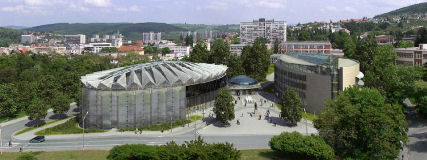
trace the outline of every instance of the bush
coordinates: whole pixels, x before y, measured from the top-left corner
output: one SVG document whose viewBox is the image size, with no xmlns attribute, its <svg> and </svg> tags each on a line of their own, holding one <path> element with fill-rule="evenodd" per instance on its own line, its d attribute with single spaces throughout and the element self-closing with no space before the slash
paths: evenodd
<svg viewBox="0 0 427 160">
<path fill-rule="evenodd" d="M 156 159 L 156 154 L 157 147 L 155 146 L 150 146 L 142 144 L 125 144 L 127 145 L 116 146 L 111 149 L 107 159 L 112 160 L 127 160 L 131 159 L 146 160 Z"/>
<path fill-rule="evenodd" d="M 158 159 L 161 160 L 181 159 L 190 160 L 236 160 L 240 158 L 241 154 L 238 150 L 234 148 L 232 144 L 228 143 L 217 143 L 209 144 L 203 141 L 203 139 L 199 137 L 197 140 L 186 141 L 185 144 L 179 145 L 173 141 L 161 146 L 156 147 L 154 146 L 149 146 L 140 144 L 136 145 L 129 145 L 117 146 L 110 150 L 110 153 L 106 159 L 113 160 L 141 159 L 146 160 Z"/>
<path fill-rule="evenodd" d="M 285 132 L 277 136 L 275 136 L 269 141 L 269 145 L 271 148 L 273 150 L 288 157 L 292 157 L 296 159 L 317 159 L 315 160 L 334 159 L 334 150 L 328 145 L 325 142 L 320 136 L 313 135 L 309 136 L 304 136 L 297 132 L 289 133 Z"/>
</svg>

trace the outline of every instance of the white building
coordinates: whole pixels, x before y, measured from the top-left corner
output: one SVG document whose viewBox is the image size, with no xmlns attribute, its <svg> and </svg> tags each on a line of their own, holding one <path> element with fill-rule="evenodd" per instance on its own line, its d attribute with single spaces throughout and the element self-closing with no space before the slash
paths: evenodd
<svg viewBox="0 0 427 160">
<path fill-rule="evenodd" d="M 197 40 L 197 32 L 188 31 L 186 32 L 181 32 L 181 35 L 184 40 L 186 40 L 184 39 L 188 36 L 192 36 L 194 42 L 195 41 Z"/>
<path fill-rule="evenodd" d="M 230 44 L 230 52 L 233 54 L 238 55 L 240 56 L 244 47 L 245 46 L 248 44 Z"/>
<path fill-rule="evenodd" d="M 31 43 L 35 42 L 35 38 L 32 34 L 30 35 L 21 35 L 21 43 Z"/>
<path fill-rule="evenodd" d="M 86 36 L 82 34 L 79 34 L 75 35 L 66 35 L 64 36 L 65 40 L 65 43 L 70 44 L 85 44 L 86 42 Z"/>
<path fill-rule="evenodd" d="M 161 32 L 156 33 L 154 32 L 144 32 L 143 35 L 143 43 L 160 43 L 161 39 Z"/>
<path fill-rule="evenodd" d="M 413 66 L 422 66 L 427 63 L 427 44 L 419 44 L 419 47 L 401 48 L 395 48 L 394 50 L 397 54 L 396 64 L 403 64 Z"/>
<path fill-rule="evenodd" d="M 93 53 L 98 53 L 104 48 L 106 48 L 113 47 L 111 43 L 90 43 L 87 45 L 85 45 L 84 50 L 86 51 L 95 52 Z"/>
<path fill-rule="evenodd" d="M 171 51 L 171 54 L 175 54 L 175 57 L 180 57 L 189 56 L 190 54 L 191 47 L 189 46 L 179 46 L 174 43 L 168 43 L 164 44 L 159 44 L 158 47 L 160 49 L 168 47 Z"/>
<path fill-rule="evenodd" d="M 255 20 L 252 22 L 241 22 L 240 25 L 240 33 L 241 43 L 245 44 L 249 43 L 254 42 L 256 38 L 265 38 L 267 39 L 271 42 L 269 43 L 273 43 L 277 40 L 280 44 L 286 41 L 286 21 L 284 21 L 266 20 L 265 18 L 260 18 L 259 20 Z"/>
</svg>

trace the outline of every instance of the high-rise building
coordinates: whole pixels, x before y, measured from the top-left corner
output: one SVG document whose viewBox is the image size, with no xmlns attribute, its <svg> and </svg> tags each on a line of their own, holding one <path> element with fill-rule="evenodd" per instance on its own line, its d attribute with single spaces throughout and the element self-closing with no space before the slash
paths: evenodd
<svg viewBox="0 0 427 160">
<path fill-rule="evenodd" d="M 21 35 L 21 43 L 31 43 L 35 42 L 35 38 L 32 34 L 30 35 Z"/>
<path fill-rule="evenodd" d="M 197 32 L 196 31 L 192 32 L 193 31 L 188 31 L 186 32 L 182 32 L 181 35 L 184 40 L 187 36 L 192 36 L 193 40 L 193 41 L 197 40 Z"/>
<path fill-rule="evenodd" d="M 75 35 L 66 35 L 64 36 L 65 40 L 65 43 L 70 44 L 85 44 L 86 42 L 86 36 L 82 34 L 79 34 Z"/>
<path fill-rule="evenodd" d="M 161 39 L 162 41 L 161 36 L 161 32 L 156 33 L 154 32 L 144 32 L 143 35 L 143 42 L 146 43 L 160 43 Z"/>
<path fill-rule="evenodd" d="M 265 18 L 260 18 L 259 20 L 255 20 L 252 22 L 241 22 L 240 25 L 240 33 L 241 43 L 245 44 L 249 43 L 254 42 L 256 38 L 265 38 L 271 42 L 269 43 L 273 43 L 277 40 L 280 44 L 286 41 L 286 21 L 284 21 L 266 20 Z"/>
</svg>

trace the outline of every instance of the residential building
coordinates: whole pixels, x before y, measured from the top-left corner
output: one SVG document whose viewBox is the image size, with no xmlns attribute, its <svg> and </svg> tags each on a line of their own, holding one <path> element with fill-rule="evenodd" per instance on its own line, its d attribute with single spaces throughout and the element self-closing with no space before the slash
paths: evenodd
<svg viewBox="0 0 427 160">
<path fill-rule="evenodd" d="M 36 41 L 35 36 L 34 37 L 31 33 L 30 35 L 21 35 L 21 43 L 29 43 L 30 44 L 35 42 Z"/>
<path fill-rule="evenodd" d="M 339 91 L 342 91 L 346 88 L 355 85 L 363 85 L 362 79 L 364 74 L 359 71 L 359 62 L 350 59 L 340 58 L 338 56 L 322 54 L 304 54 L 294 53 L 281 55 L 275 64 L 274 78 L 275 88 L 275 93 L 277 97 L 282 97 L 282 96 L 288 88 L 294 89 L 298 93 L 302 100 L 304 107 L 311 113 L 320 113 L 322 105 L 324 107 L 324 100 L 329 99 L 333 99 L 337 97 Z"/>
<path fill-rule="evenodd" d="M 244 47 L 245 46 L 249 44 L 230 44 L 230 52 L 233 54 L 238 55 L 240 56 Z"/>
<path fill-rule="evenodd" d="M 330 54 L 332 49 L 332 46 L 330 42 L 328 41 L 292 41 L 288 42 L 285 42 L 280 44 L 281 52 L 284 53 L 309 53 L 326 54 Z"/>
<path fill-rule="evenodd" d="M 404 64 L 412 66 L 422 66 L 427 63 L 427 44 L 420 44 L 419 47 L 401 48 L 395 48 L 394 50 L 397 54 L 396 64 Z"/>
<path fill-rule="evenodd" d="M 161 32 L 156 33 L 154 32 L 144 32 L 143 35 L 143 43 L 160 43 L 161 39 L 162 41 L 161 36 Z"/>
<path fill-rule="evenodd" d="M 175 54 L 175 57 L 180 57 L 189 56 L 190 54 L 191 47 L 189 46 L 179 46 L 174 43 L 167 43 L 165 44 L 158 44 L 157 48 L 161 49 L 164 48 L 168 47 L 171 51 L 171 54 Z"/>
<path fill-rule="evenodd" d="M 184 40 L 186 40 L 184 39 L 188 36 L 192 36 L 194 42 L 195 41 L 197 40 L 197 32 L 193 31 L 195 32 L 190 31 L 186 31 L 188 32 L 181 32 L 181 35 Z"/>
<path fill-rule="evenodd" d="M 393 45 L 394 43 L 394 37 L 391 35 L 379 35 L 374 37 L 377 41 L 379 45 L 385 45 L 389 44 Z"/>
<path fill-rule="evenodd" d="M 265 38 L 271 42 L 269 43 L 273 43 L 277 40 L 280 43 L 286 42 L 286 21 L 284 21 L 266 20 L 265 18 L 260 18 L 259 20 L 255 20 L 252 22 L 241 22 L 240 25 L 240 33 L 241 43 L 245 44 L 249 43 L 254 42 L 256 38 Z"/>
<path fill-rule="evenodd" d="M 67 44 L 85 44 L 86 42 L 86 36 L 82 34 L 79 34 L 75 35 L 64 35 L 66 45 Z"/>
</svg>

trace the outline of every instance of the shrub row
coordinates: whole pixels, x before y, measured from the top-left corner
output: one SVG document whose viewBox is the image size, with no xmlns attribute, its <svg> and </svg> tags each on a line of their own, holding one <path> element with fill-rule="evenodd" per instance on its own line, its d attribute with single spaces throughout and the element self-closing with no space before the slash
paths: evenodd
<svg viewBox="0 0 427 160">
<path fill-rule="evenodd" d="M 239 151 L 234 148 L 232 144 L 228 143 L 217 143 L 209 144 L 205 142 L 199 137 L 197 140 L 187 141 L 183 144 L 179 145 L 174 142 L 170 142 L 165 145 L 157 146 L 150 146 L 142 144 L 132 144 L 128 145 L 116 146 L 111 149 L 107 159 L 112 160 L 127 160 L 131 159 L 152 160 L 179 160 L 183 159 L 188 160 L 236 160 L 240 158 L 241 154 Z"/>
<path fill-rule="evenodd" d="M 287 133 L 289 132 L 285 132 L 277 136 L 275 136 L 268 142 L 271 149 L 287 157 L 291 157 L 297 159 L 308 159 L 325 160 L 334 159 L 334 150 L 327 144 L 325 142 L 320 136 L 313 135 L 309 136 L 304 136 L 297 132 Z"/>
</svg>

